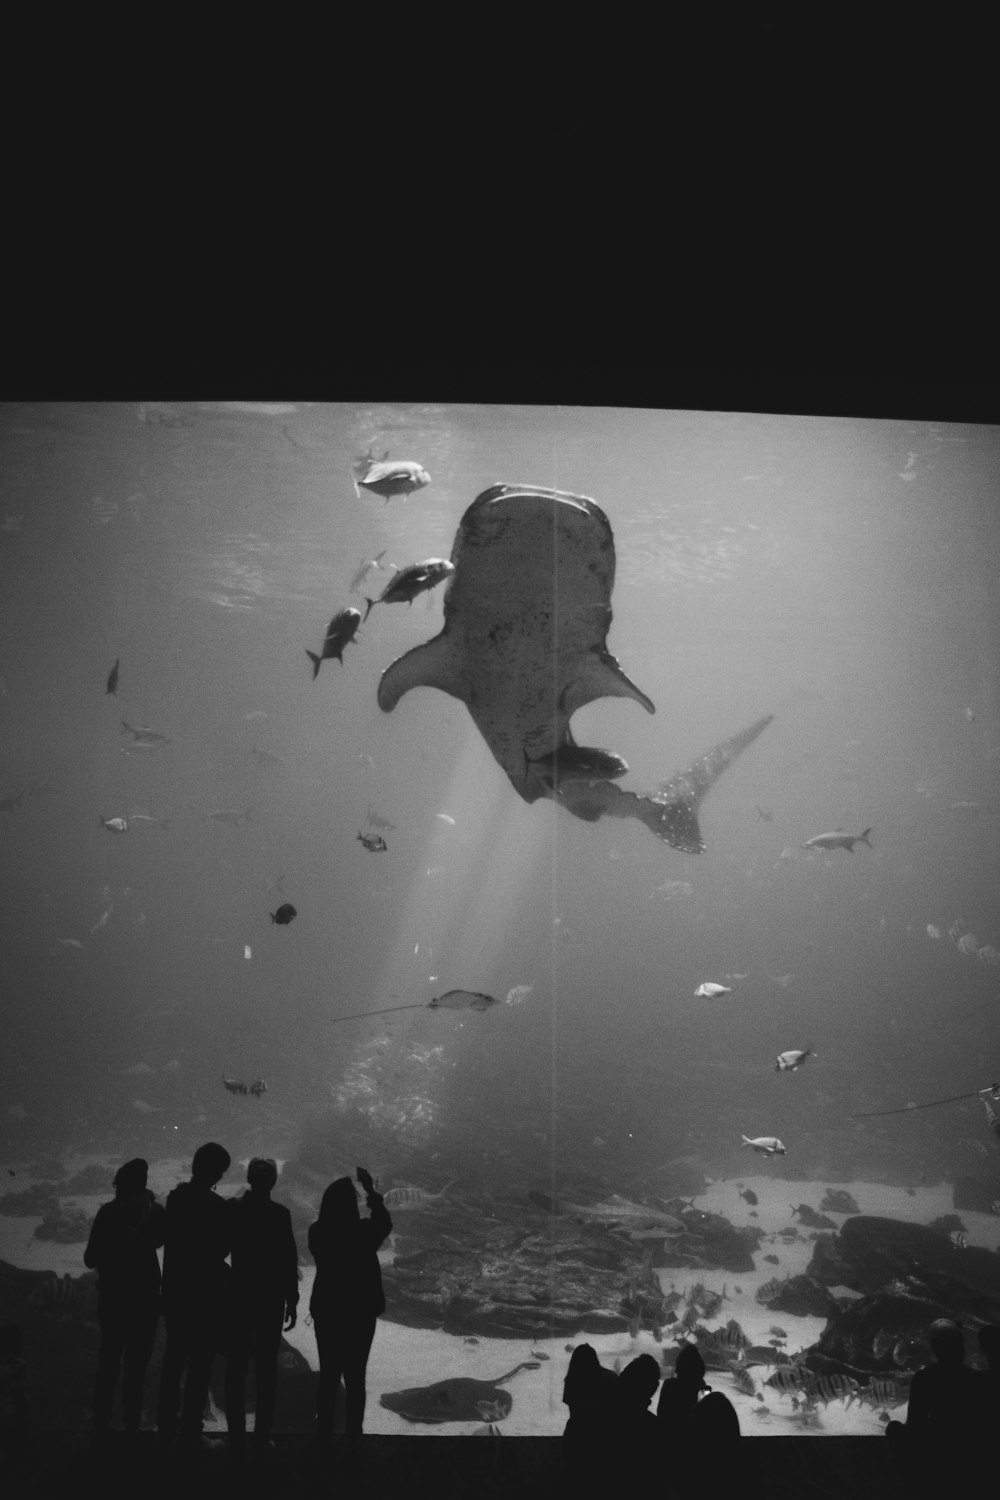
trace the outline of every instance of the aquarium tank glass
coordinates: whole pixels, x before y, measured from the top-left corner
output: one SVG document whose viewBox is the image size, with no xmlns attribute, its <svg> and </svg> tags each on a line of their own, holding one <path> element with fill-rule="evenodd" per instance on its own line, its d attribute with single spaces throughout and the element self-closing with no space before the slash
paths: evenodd
<svg viewBox="0 0 1000 1500">
<path fill-rule="evenodd" d="M 492 1423 L 508 1435 L 559 1435 L 570 1351 L 588 1341 L 609 1370 L 651 1353 L 669 1379 L 680 1347 L 694 1341 L 747 1435 L 869 1433 L 902 1416 L 933 1315 L 961 1318 L 975 1363 L 977 1329 L 1000 1318 L 1000 796 L 1000 434 L 995 427 L 915 420 L 615 408 L 196 400 L 6 405 L 0 414 L 2 982 L 0 1248 L 6 1379 L 27 1378 L 34 1424 L 88 1423 L 98 1332 L 84 1244 L 118 1166 L 140 1155 L 161 1203 L 207 1140 L 232 1154 L 219 1194 L 243 1193 L 249 1157 L 275 1157 L 299 1252 L 302 1299 L 279 1368 L 279 1426 L 308 1427 L 317 1366 L 307 1232 L 328 1182 L 367 1168 L 393 1217 L 379 1256 L 386 1301 L 368 1364 L 367 1432 L 464 1436 Z M 162 1329 L 146 1381 L 146 1424 L 154 1425 Z M 206 1423 L 223 1429 L 220 1358 Z M 435 1407 L 426 1390 L 445 1381 L 454 1403 Z M 57 1365 L 65 1397 L 46 1408 Z"/>
</svg>

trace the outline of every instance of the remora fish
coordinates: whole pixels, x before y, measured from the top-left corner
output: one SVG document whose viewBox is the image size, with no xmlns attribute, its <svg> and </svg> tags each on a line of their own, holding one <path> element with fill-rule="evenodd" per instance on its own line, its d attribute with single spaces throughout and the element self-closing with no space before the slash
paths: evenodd
<svg viewBox="0 0 1000 1500">
<path fill-rule="evenodd" d="M 435 587 L 454 572 L 454 565 L 450 560 L 432 558 L 420 563 L 411 565 L 397 572 L 377 600 L 364 595 L 367 605 L 365 620 L 376 602 L 388 603 L 405 602 L 411 605 L 418 595 Z"/>
<path fill-rule="evenodd" d="M 822 834 L 809 839 L 802 847 L 806 849 L 816 848 L 825 850 L 844 849 L 849 853 L 853 853 L 853 845 L 859 842 L 863 842 L 871 848 L 870 840 L 868 836 L 872 830 L 869 826 L 860 835 L 852 835 L 846 834 L 839 830 L 831 833 Z"/>
<path fill-rule="evenodd" d="M 378 692 L 379 708 L 390 713 L 405 693 L 419 686 L 435 687 L 464 702 L 488 746 L 521 798 L 530 804 L 547 796 L 584 821 L 593 822 L 605 815 L 640 819 L 661 839 L 684 852 L 699 853 L 705 848 L 697 818 L 701 801 L 727 767 L 772 721 L 769 715 L 703 755 L 652 793 L 636 794 L 603 779 L 591 784 L 544 775 L 531 761 L 574 745 L 569 722 L 580 707 L 604 697 L 629 697 L 654 713 L 652 701 L 628 678 L 607 648 L 615 567 L 614 539 L 606 515 L 592 500 L 553 489 L 498 484 L 482 492 L 464 514 L 452 550 L 453 571 L 444 596 L 444 627 L 437 636 L 398 659 L 383 673 Z"/>
<path fill-rule="evenodd" d="M 386 502 L 395 495 L 406 496 L 431 483 L 431 476 L 417 461 L 385 461 L 371 462 L 367 454 L 364 460 L 360 460 L 354 482 L 355 492 L 359 497 L 359 486 L 381 496 Z"/>
<path fill-rule="evenodd" d="M 335 659 L 343 663 L 343 650 L 354 638 L 361 622 L 361 612 L 351 606 L 341 610 L 331 619 L 326 632 L 322 651 L 319 655 L 306 649 L 306 653 L 313 664 L 313 680 L 317 678 L 323 659 Z"/>
</svg>

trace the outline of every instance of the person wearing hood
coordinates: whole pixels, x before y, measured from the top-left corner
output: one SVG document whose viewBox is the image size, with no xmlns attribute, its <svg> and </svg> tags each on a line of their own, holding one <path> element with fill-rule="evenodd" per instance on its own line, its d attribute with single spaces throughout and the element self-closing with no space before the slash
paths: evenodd
<svg viewBox="0 0 1000 1500">
<path fill-rule="evenodd" d="M 337 1178 L 324 1191 L 317 1220 L 308 1229 L 308 1245 L 317 1267 L 309 1306 L 316 1334 L 320 1371 L 317 1411 L 318 1432 L 322 1441 L 333 1437 L 337 1391 L 343 1375 L 346 1397 L 346 1458 L 354 1465 L 359 1459 L 366 1399 L 365 1373 L 377 1318 L 386 1308 L 377 1251 L 392 1231 L 392 1219 L 366 1168 L 357 1167 L 357 1178 L 365 1192 L 370 1217 L 360 1218 L 357 1193 L 350 1177 Z"/>
<path fill-rule="evenodd" d="M 299 1297 L 298 1255 L 289 1208 L 272 1200 L 271 1194 L 279 1176 L 275 1160 L 255 1157 L 246 1166 L 249 1191 L 227 1204 L 231 1216 L 233 1292 L 231 1324 L 227 1348 L 227 1368 L 225 1388 L 226 1420 L 233 1457 L 243 1456 L 246 1436 L 245 1385 L 251 1357 L 255 1367 L 255 1415 L 253 1439 L 258 1458 L 267 1452 L 274 1419 L 278 1361 L 283 1332 L 295 1327 Z"/>
<path fill-rule="evenodd" d="M 98 1272 L 98 1315 L 101 1333 L 93 1406 L 95 1432 L 102 1438 L 110 1431 L 114 1395 L 120 1372 L 122 1377 L 121 1404 L 125 1432 L 134 1436 L 140 1431 L 144 1400 L 145 1378 L 154 1343 L 159 1316 L 160 1270 L 156 1250 L 164 1244 L 166 1211 L 147 1187 L 148 1162 L 138 1157 L 120 1166 L 113 1180 L 115 1198 L 98 1208 L 84 1255 L 85 1266 Z"/>
<path fill-rule="evenodd" d="M 164 1315 L 166 1340 L 159 1394 L 158 1429 L 163 1442 L 176 1438 L 181 1446 L 192 1450 L 210 1446 L 201 1433 L 214 1356 L 224 1348 L 230 1289 L 230 1269 L 225 1260 L 231 1249 L 232 1223 L 228 1205 L 215 1194 L 215 1187 L 230 1166 L 231 1158 L 223 1146 L 211 1141 L 199 1147 L 193 1156 L 190 1181 L 176 1186 L 167 1198 L 161 1307 Z M 182 1377 L 184 1385 L 182 1408 L 178 1417 Z"/>
</svg>

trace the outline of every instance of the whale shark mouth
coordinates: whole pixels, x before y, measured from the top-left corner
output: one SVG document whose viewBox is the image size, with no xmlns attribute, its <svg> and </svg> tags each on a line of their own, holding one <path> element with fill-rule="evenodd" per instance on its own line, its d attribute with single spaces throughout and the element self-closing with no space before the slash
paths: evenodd
<svg viewBox="0 0 1000 1500">
<path fill-rule="evenodd" d="M 654 703 L 629 679 L 607 647 L 616 555 L 611 527 L 604 512 L 589 498 L 549 488 L 498 484 L 481 493 L 462 516 L 451 555 L 454 568 L 444 594 L 444 627 L 436 637 L 401 656 L 383 674 L 378 691 L 379 708 L 388 713 L 413 687 L 435 687 L 464 702 L 489 749 L 525 803 L 548 797 L 585 822 L 595 822 L 603 816 L 636 817 L 663 841 L 686 853 L 705 851 L 698 816 L 701 801 L 728 766 L 773 720 L 770 714 L 711 749 L 650 793 L 631 792 L 608 780 L 573 780 L 547 776 L 533 763 L 564 746 L 575 746 L 569 722 L 579 708 L 604 697 L 630 698 L 652 714 Z"/>
</svg>

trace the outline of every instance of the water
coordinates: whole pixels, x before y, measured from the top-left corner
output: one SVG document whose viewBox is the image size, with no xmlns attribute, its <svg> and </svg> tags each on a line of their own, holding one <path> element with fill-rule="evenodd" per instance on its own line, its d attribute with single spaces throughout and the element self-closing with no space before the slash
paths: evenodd
<svg viewBox="0 0 1000 1500">
<path fill-rule="evenodd" d="M 793 1203 L 833 1182 L 861 1184 L 865 1210 L 928 1220 L 951 1207 L 951 1184 L 971 1176 L 1000 1197 L 997 1153 L 976 1100 L 862 1122 L 851 1115 L 974 1092 L 994 1082 L 999 971 L 946 937 L 960 918 L 982 946 L 997 947 L 1000 529 L 994 509 L 997 429 L 896 421 L 587 409 L 177 403 L 4 407 L 0 563 L 4 632 L 0 655 L 2 850 L 4 1044 L 0 1057 L 7 1170 L 144 1154 L 169 1187 L 204 1139 L 221 1139 L 237 1162 L 258 1151 L 284 1160 L 283 1191 L 305 1225 L 324 1181 L 362 1162 L 387 1186 L 452 1187 L 434 1208 L 398 1219 L 396 1254 L 471 1232 L 470 1214 L 530 1228 L 529 1192 L 576 1202 L 689 1194 L 741 1226 L 751 1222 L 734 1182 L 787 1180 Z M 590 495 L 610 517 L 618 556 L 609 647 L 658 712 L 609 698 L 579 711 L 573 733 L 628 760 L 626 787 L 647 790 L 766 713 L 775 721 L 723 776 L 701 809 L 706 854 L 681 855 L 633 820 L 579 821 L 547 801 L 524 805 L 459 703 L 431 689 L 410 693 L 389 716 L 376 705 L 378 678 L 395 658 L 442 628 L 442 591 L 374 610 L 340 663 L 327 660 L 314 683 L 307 657 L 340 607 L 359 564 L 385 548 L 385 565 L 449 555 L 462 512 L 496 481 L 523 481 Z M 441 1378 L 449 1349 L 504 1371 L 523 1354 L 393 1325 L 393 1288 L 380 1334 L 387 1390 Z M 507 1431 L 561 1430 L 566 1336 L 552 1336 L 542 1371 L 517 1377 Z M 422 462 L 433 483 L 405 501 L 353 493 L 351 463 L 365 450 Z M 0 1214 L 7 1259 L 80 1271 L 82 1245 L 25 1244 L 25 1220 Z M 518 985 L 531 990 L 486 1012 L 412 1010 L 342 1023 L 337 1017 L 425 1002 L 456 986 L 504 998 Z M 806 853 L 807 837 L 872 825 L 872 849 Z M 761 1223 L 788 1224 L 785 1186 L 761 1194 Z M 779 1135 L 788 1155 L 770 1160 L 740 1148 L 741 1136 Z M 800 1072 L 776 1074 L 776 1053 L 810 1045 L 818 1054 Z M 996 1248 L 999 1221 L 970 1214 L 970 1244 Z M 386 853 L 363 849 L 370 812 L 389 823 Z M 221 1077 L 267 1080 L 262 1099 L 228 1094 Z M 705 979 L 732 985 L 717 1001 L 693 998 Z M 288 927 L 268 919 L 284 900 L 299 912 Z M 121 721 L 170 741 L 140 746 Z M 666 1284 L 709 1277 L 667 1265 Z M 115 815 L 130 820 L 127 837 L 100 826 Z M 104 689 L 119 658 L 117 697 Z"/>
</svg>

